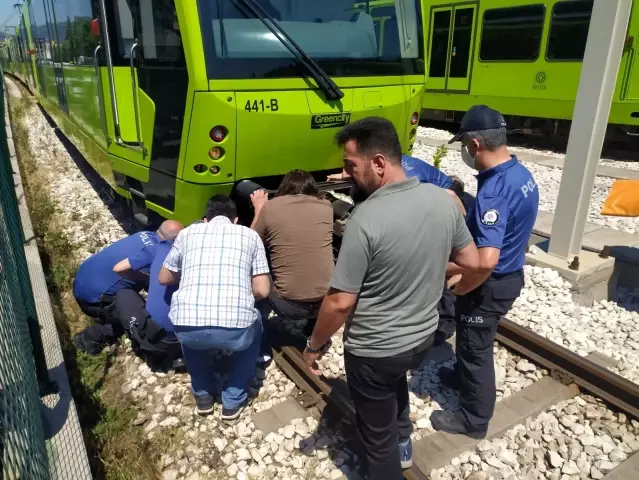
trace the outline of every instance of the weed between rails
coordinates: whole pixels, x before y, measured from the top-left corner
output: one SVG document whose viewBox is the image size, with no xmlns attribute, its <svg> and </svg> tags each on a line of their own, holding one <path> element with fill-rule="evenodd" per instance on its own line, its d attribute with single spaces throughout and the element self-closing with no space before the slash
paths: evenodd
<svg viewBox="0 0 639 480">
<path fill-rule="evenodd" d="M 115 361 L 116 350 L 93 357 L 77 351 L 72 340 L 73 336 L 90 324 L 90 319 L 83 315 L 73 298 L 72 289 L 73 279 L 79 263 L 76 253 L 76 247 L 61 227 L 68 219 L 63 215 L 51 191 L 47 171 L 38 165 L 37 156 L 30 150 L 28 132 L 26 125 L 31 109 L 36 107 L 33 101 L 24 90 L 22 99 L 13 98 L 10 105 L 15 146 L 23 178 L 23 183 L 45 275 L 71 386 L 79 416 L 94 478 L 113 480 L 151 479 L 160 477 L 158 460 L 167 439 L 147 440 L 143 430 L 131 424 L 137 413 L 135 406 L 120 390 L 125 372 L 122 368 L 110 368 Z"/>
</svg>

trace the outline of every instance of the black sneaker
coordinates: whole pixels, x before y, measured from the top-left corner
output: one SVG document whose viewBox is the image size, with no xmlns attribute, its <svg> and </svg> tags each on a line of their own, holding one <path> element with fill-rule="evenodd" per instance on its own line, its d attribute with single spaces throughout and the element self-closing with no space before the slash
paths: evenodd
<svg viewBox="0 0 639 480">
<path fill-rule="evenodd" d="M 204 416 L 212 413 L 214 409 L 214 400 L 213 396 L 207 394 L 202 396 L 195 397 L 195 400 L 198 414 Z"/>
<path fill-rule="evenodd" d="M 431 414 L 430 420 L 434 429 L 438 431 L 441 431 L 453 434 L 462 434 L 477 440 L 485 439 L 488 430 L 468 430 L 455 413 L 444 411 L 436 411 Z"/>
<path fill-rule="evenodd" d="M 234 409 L 227 408 L 223 408 L 221 418 L 224 421 L 231 421 L 237 419 L 248 405 L 245 403 Z"/>
<path fill-rule="evenodd" d="M 96 356 L 100 354 L 104 346 L 104 344 L 100 342 L 96 342 L 88 338 L 87 331 L 85 330 L 74 336 L 74 344 L 78 350 L 82 351 L 91 355 Z"/>
<path fill-rule="evenodd" d="M 447 367 L 443 367 L 438 370 L 438 375 L 442 383 L 443 384 L 452 388 L 456 389 L 460 389 L 460 382 L 458 373 L 457 369 Z"/>
</svg>

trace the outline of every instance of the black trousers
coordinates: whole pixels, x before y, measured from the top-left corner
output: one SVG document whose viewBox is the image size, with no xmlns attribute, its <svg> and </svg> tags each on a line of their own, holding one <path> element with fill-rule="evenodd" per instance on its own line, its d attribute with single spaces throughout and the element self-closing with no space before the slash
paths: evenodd
<svg viewBox="0 0 639 480">
<path fill-rule="evenodd" d="M 113 318 L 115 295 L 103 294 L 99 302 L 87 302 L 74 298 L 83 313 L 88 316 L 95 319 L 101 323 L 111 323 Z"/>
<path fill-rule="evenodd" d="M 493 357 L 493 346 L 499 321 L 508 311 L 519 295 L 524 284 L 523 270 L 501 276 L 493 275 L 483 284 L 472 292 L 457 299 L 456 308 L 456 347 L 457 367 L 460 383 L 460 419 L 470 431 L 485 431 L 493 415 L 496 399 L 495 371 Z"/>
<path fill-rule="evenodd" d="M 308 319 L 303 331 L 304 336 L 310 336 L 314 328 L 322 301 L 307 302 L 291 300 L 287 300 L 281 297 L 276 290 L 272 288 L 268 298 L 258 301 L 256 305 L 262 316 L 264 327 L 261 342 L 260 355 L 265 355 L 270 354 L 271 343 L 270 338 L 277 334 L 277 329 L 274 325 L 270 325 L 269 316 L 272 310 L 278 317 L 279 321 Z"/>
<path fill-rule="evenodd" d="M 85 339 L 89 342 L 99 344 L 107 344 L 112 343 L 123 333 L 121 328 L 113 323 L 117 323 L 114 315 L 115 305 L 115 295 L 109 295 L 103 294 L 99 302 L 86 302 L 75 298 L 78 305 L 84 314 L 94 319 L 97 323 L 85 329 L 84 334 Z"/>
<path fill-rule="evenodd" d="M 399 455 L 398 444 L 408 440 L 413 430 L 412 422 L 409 417 L 410 410 L 409 395 L 406 374 L 408 370 L 417 368 L 423 362 L 433 341 L 432 335 L 416 348 L 393 357 L 377 358 L 358 357 L 345 351 L 345 366 L 348 385 L 351 397 L 355 405 L 357 429 L 364 448 L 369 475 L 369 480 L 398 480 L 403 478 Z"/>
<path fill-rule="evenodd" d="M 126 331 L 133 343 L 134 349 L 157 356 L 169 356 L 173 358 L 181 357 L 181 348 L 178 339 L 172 332 L 168 332 L 154 321 L 146 309 L 146 302 L 138 293 L 132 290 L 126 289 L 117 293 L 115 300 L 115 315 L 118 326 Z"/>
</svg>

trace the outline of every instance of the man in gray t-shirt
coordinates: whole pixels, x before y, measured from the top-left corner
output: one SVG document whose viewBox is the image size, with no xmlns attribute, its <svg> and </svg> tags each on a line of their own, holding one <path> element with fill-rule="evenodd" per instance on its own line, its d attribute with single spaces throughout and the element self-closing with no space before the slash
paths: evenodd
<svg viewBox="0 0 639 480">
<path fill-rule="evenodd" d="M 464 219 L 453 198 L 442 189 L 432 185 L 422 184 L 415 178 L 407 178 L 401 166 L 401 146 L 393 125 L 385 119 L 372 117 L 348 125 L 337 136 L 337 142 L 344 150 L 345 170 L 369 197 L 355 208 L 347 224 L 338 260 L 312 336 L 308 340 L 304 355 L 309 368 L 318 373 L 316 361 L 322 354 L 329 339 L 344 323 L 345 365 L 348 385 L 357 412 L 357 427 L 365 449 L 370 479 L 394 480 L 402 477 L 401 469 L 412 465 L 411 425 L 406 370 L 419 367 L 431 345 L 438 321 L 437 306 L 442 294 L 447 263 L 450 259 L 472 269 L 478 268 L 478 253 Z"/>
</svg>

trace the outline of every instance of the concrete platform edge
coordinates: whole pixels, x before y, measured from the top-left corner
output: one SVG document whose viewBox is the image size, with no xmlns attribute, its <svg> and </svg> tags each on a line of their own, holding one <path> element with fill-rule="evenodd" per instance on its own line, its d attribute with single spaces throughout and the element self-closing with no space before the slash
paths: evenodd
<svg viewBox="0 0 639 480">
<path fill-rule="evenodd" d="M 526 152 L 513 151 L 521 161 L 537 164 L 553 168 L 563 169 L 563 158 L 555 156 L 536 155 Z M 619 179 L 639 179 L 639 171 L 635 170 L 621 168 L 603 164 L 597 167 L 597 176 Z M 422 135 L 417 135 L 415 140 L 430 147 L 437 147 L 443 144 L 447 144 L 447 141 L 436 139 Z M 460 151 L 459 143 L 451 145 L 445 145 L 450 149 Z"/>
<path fill-rule="evenodd" d="M 486 439 L 500 438 L 509 430 L 521 423 L 527 418 L 536 416 L 558 402 L 571 398 L 578 394 L 577 386 L 565 386 L 549 377 L 545 377 L 538 381 L 518 392 L 497 403 L 494 415 L 491 421 Z M 413 450 L 413 463 L 428 476 L 433 469 L 439 469 L 449 464 L 452 459 L 465 451 L 473 451 L 481 441 L 460 435 L 453 435 L 441 432 L 436 432 L 414 443 Z"/>
<path fill-rule="evenodd" d="M 46 444 L 51 478 L 64 480 L 69 479 L 88 480 L 92 478 L 87 452 L 74 400 L 72 396 L 68 377 L 43 269 L 22 184 L 20 171 L 17 158 L 12 150 L 11 163 L 14 174 L 14 180 L 25 241 L 25 251 L 41 334 L 50 380 L 56 381 L 60 392 L 42 397 L 42 410 L 45 432 L 49 432 L 51 436 L 46 440 Z M 13 144 L 13 137 L 11 129 L 11 122 L 7 122 L 6 131 L 11 134 L 10 140 Z M 3 100 L 8 111 L 10 107 L 5 87 L 5 95 Z"/>
</svg>

